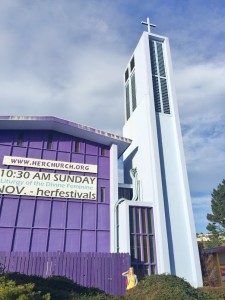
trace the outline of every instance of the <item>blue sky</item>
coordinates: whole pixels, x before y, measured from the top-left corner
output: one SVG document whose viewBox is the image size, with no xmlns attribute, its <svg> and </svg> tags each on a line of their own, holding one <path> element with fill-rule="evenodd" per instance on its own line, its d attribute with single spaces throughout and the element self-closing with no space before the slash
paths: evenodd
<svg viewBox="0 0 225 300">
<path fill-rule="evenodd" d="M 0 85 L 1 115 L 52 115 L 112 132 L 120 133 L 124 122 L 123 103 L 123 74 L 125 66 L 137 43 L 142 32 L 145 28 L 140 22 L 148 17 L 158 26 L 152 32 L 170 37 L 170 42 L 176 89 L 183 135 L 183 139 L 197 232 L 205 232 L 207 224 L 206 215 L 210 210 L 210 193 L 224 179 L 225 155 L 225 38 L 225 0 L 141 0 L 113 0 L 84 0 L 9 0 L 0 2 Z"/>
</svg>

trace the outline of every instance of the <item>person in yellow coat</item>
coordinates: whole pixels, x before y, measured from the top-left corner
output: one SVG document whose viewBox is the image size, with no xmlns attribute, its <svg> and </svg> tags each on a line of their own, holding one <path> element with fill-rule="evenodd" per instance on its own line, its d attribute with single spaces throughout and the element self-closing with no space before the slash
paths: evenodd
<svg viewBox="0 0 225 300">
<path fill-rule="evenodd" d="M 126 277 L 126 286 L 127 284 L 126 290 L 128 290 L 136 286 L 138 282 L 137 276 L 134 273 L 134 271 L 133 267 L 130 267 L 129 270 L 122 273 L 123 274 L 121 275 Z"/>
</svg>

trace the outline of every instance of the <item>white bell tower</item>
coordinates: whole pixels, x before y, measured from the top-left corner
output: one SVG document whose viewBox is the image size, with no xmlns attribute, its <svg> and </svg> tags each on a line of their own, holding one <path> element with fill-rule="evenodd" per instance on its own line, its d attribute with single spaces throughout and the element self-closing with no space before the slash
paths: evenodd
<svg viewBox="0 0 225 300">
<path fill-rule="evenodd" d="M 139 197 L 138 201 L 121 204 L 121 211 L 125 212 L 125 207 L 151 207 L 154 232 L 154 245 L 153 249 L 156 262 L 157 273 L 170 273 L 186 279 L 194 287 L 202 286 L 202 278 L 195 232 L 193 215 L 186 168 L 176 96 L 175 92 L 169 44 L 168 38 L 151 33 L 150 28 L 155 27 L 148 18 L 146 22 L 141 23 L 148 26 L 148 32 L 143 33 L 133 53 L 125 70 L 124 81 L 125 93 L 125 116 L 126 120 L 123 130 L 123 135 L 132 140 L 132 144 L 126 151 L 123 157 L 124 163 L 124 183 L 131 184 L 129 169 L 136 169 L 139 186 Z M 145 252 L 148 253 L 145 243 L 145 231 L 139 233 L 143 236 L 143 242 L 139 242 L 138 234 L 130 235 L 130 239 L 125 242 L 121 231 L 121 250 L 133 252 L 132 260 L 143 259 Z M 127 215 L 127 226 L 132 227 L 131 217 Z M 150 239 L 152 233 L 147 233 Z M 138 258 L 139 247 L 141 253 Z"/>
</svg>

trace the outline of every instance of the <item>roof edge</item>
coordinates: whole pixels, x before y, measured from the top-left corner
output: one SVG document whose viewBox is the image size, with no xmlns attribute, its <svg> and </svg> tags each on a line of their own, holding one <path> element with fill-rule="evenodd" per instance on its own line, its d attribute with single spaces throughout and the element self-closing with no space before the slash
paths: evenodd
<svg viewBox="0 0 225 300">
<path fill-rule="evenodd" d="M 0 116 L 0 129 L 30 129 L 37 130 L 39 129 L 54 130 L 68 134 L 73 135 L 77 135 L 85 139 L 89 139 L 94 142 L 101 143 L 109 146 L 112 144 L 117 144 L 118 148 L 119 156 L 123 155 L 122 154 L 128 147 L 131 144 L 132 140 L 121 136 L 88 126 L 77 123 L 60 118 L 52 116 Z"/>
</svg>

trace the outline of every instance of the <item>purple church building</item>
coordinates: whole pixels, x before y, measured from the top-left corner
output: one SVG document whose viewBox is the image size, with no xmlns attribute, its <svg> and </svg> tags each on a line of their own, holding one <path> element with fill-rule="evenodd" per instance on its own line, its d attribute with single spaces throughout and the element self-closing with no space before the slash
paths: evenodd
<svg viewBox="0 0 225 300">
<path fill-rule="evenodd" d="M 118 189 L 110 175 L 117 171 L 117 159 L 130 144 L 130 140 L 88 127 L 52 117 L 5 117 L 0 119 L 0 162 L 1 166 L 0 189 L 0 251 L 45 252 L 103 252 L 110 253 L 110 191 Z M 90 167 L 94 167 L 93 171 Z"/>
</svg>

